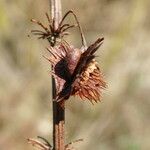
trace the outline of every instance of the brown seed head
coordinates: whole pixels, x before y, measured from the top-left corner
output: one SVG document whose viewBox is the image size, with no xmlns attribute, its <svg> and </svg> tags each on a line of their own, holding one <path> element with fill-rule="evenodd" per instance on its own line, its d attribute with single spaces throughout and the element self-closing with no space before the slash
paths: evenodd
<svg viewBox="0 0 150 150">
<path fill-rule="evenodd" d="M 101 90 L 105 88 L 106 87 L 106 83 L 103 79 L 102 74 L 98 66 L 98 63 L 96 62 L 94 53 L 95 53 L 102 43 L 104 39 L 103 38 L 99 38 L 96 42 L 88 47 L 86 51 L 82 52 L 82 50 L 71 47 L 67 42 L 62 42 L 60 45 L 53 48 L 48 48 L 48 49 L 51 54 L 49 60 L 52 64 L 53 68 L 53 73 L 55 80 L 56 84 L 57 94 L 56 101 L 61 101 L 67 99 L 72 95 L 76 95 L 80 96 L 81 100 L 85 98 L 89 100 L 93 103 L 94 101 L 96 102 L 100 100 L 101 94 Z"/>
</svg>

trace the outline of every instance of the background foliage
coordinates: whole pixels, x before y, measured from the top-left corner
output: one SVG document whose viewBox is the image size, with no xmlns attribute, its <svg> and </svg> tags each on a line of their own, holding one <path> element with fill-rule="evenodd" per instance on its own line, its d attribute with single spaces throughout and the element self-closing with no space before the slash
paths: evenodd
<svg viewBox="0 0 150 150">
<path fill-rule="evenodd" d="M 81 101 L 77 98 L 73 98 L 67 102 L 66 119 L 66 137 L 68 142 L 80 138 L 84 138 L 84 142 L 79 143 L 75 146 L 82 150 L 149 150 L 150 148 L 150 92 L 150 46 L 149 42 L 150 38 L 150 11 L 149 13 L 150 4 L 150 0 L 94 0 L 90 1 L 86 0 L 79 1 L 67 0 L 63 0 L 63 13 L 72 8 L 75 11 L 83 27 L 86 38 L 89 43 L 93 42 L 97 37 L 105 36 L 105 42 L 97 54 L 97 58 L 108 82 L 108 86 L 103 95 L 102 102 L 93 106 L 87 102 Z M 35 137 L 39 135 L 51 140 L 52 130 L 51 98 L 50 75 L 49 71 L 50 65 L 41 57 L 45 52 L 44 48 L 48 44 L 38 40 L 31 35 L 28 37 L 31 29 L 36 28 L 30 21 L 31 17 L 46 22 L 44 14 L 49 10 L 48 0 L 28 0 L 24 1 L 14 0 L 1 0 L 0 3 L 0 150 L 32 150 L 33 148 L 25 141 L 29 137 Z M 75 46 L 80 46 L 80 42 L 79 33 L 74 29 L 69 39 Z"/>
</svg>

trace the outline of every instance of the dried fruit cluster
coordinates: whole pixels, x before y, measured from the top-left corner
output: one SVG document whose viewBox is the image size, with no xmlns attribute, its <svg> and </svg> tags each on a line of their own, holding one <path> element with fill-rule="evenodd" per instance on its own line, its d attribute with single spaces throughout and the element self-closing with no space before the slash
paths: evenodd
<svg viewBox="0 0 150 150">
<path fill-rule="evenodd" d="M 45 59 L 47 59 L 51 62 L 52 66 L 52 74 L 54 77 L 56 85 L 56 94 L 57 92 L 55 99 L 60 102 L 61 100 L 61 102 L 68 99 L 71 95 L 76 95 L 80 96 L 81 99 L 87 99 L 91 102 L 97 102 L 100 100 L 101 94 L 101 90 L 105 88 L 106 87 L 106 83 L 103 79 L 102 74 L 95 59 L 95 53 L 101 45 L 103 42 L 104 38 L 100 38 L 96 40 L 93 44 L 88 47 L 86 45 L 84 37 L 80 26 L 76 16 L 72 11 L 70 11 L 66 13 L 59 25 L 58 29 L 54 29 L 53 26 L 53 20 L 51 26 L 49 17 L 46 15 L 48 19 L 50 26 L 49 24 L 50 29 L 44 26 L 41 22 L 33 20 L 31 21 L 35 22 L 42 27 L 46 31 L 33 30 L 34 34 L 36 34 L 40 36 L 40 38 L 46 39 L 50 42 L 50 46 L 46 49 L 50 52 L 51 56 Z M 71 13 L 74 16 L 76 20 L 81 33 L 81 36 L 83 45 L 81 49 L 77 48 L 75 48 L 62 39 L 65 34 L 67 34 L 63 32 L 75 25 L 63 24 L 62 24 L 67 15 Z M 56 47 L 54 43 L 55 42 L 56 42 L 58 37 L 60 40 Z"/>
</svg>

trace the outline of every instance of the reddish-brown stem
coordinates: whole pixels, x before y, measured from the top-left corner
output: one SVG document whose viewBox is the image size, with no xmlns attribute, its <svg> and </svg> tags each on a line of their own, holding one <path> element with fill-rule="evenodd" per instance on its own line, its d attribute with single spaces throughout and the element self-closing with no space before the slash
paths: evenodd
<svg viewBox="0 0 150 150">
<path fill-rule="evenodd" d="M 53 100 L 52 106 L 53 116 L 53 150 L 64 150 L 65 148 L 65 136 L 64 138 L 65 133 L 64 129 L 65 123 L 65 103 L 63 109 L 61 106 L 58 102 L 55 101 L 56 93 L 56 87 L 55 82 L 53 76 L 52 78 L 52 84 Z M 51 15 L 54 25 L 54 29 L 57 29 L 59 25 L 61 18 L 62 20 L 61 4 L 61 0 L 50 0 L 51 8 Z"/>
</svg>

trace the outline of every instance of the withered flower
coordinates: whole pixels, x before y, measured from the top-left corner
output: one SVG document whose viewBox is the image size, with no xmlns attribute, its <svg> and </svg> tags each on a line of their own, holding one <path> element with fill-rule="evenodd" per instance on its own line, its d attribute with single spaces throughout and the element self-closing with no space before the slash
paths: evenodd
<svg viewBox="0 0 150 150">
<path fill-rule="evenodd" d="M 81 99 L 88 99 L 91 103 L 100 101 L 101 94 L 101 90 L 105 88 L 106 87 L 106 83 L 103 79 L 102 74 L 95 59 L 95 53 L 101 45 L 103 42 L 104 38 L 99 38 L 91 45 L 84 51 L 80 49 L 74 48 L 64 41 L 59 46 L 46 48 L 51 54 L 50 58 L 46 58 L 51 62 L 53 69 L 52 67 L 53 72 L 52 73 L 54 77 L 56 84 L 56 88 L 57 92 L 56 101 L 60 101 L 68 99 L 71 95 L 76 95 L 80 96 Z"/>
<path fill-rule="evenodd" d="M 57 40 L 61 40 L 64 36 L 69 34 L 70 33 L 66 32 L 68 29 L 78 26 L 79 29 L 82 33 L 82 30 L 79 24 L 78 20 L 76 16 L 72 10 L 69 10 L 64 16 L 60 22 L 57 28 L 55 28 L 55 18 L 52 19 L 54 20 L 50 20 L 50 18 L 48 14 L 46 12 L 46 16 L 48 21 L 48 27 L 46 26 L 41 22 L 34 19 L 31 19 L 32 22 L 35 23 L 41 27 L 44 31 L 40 30 L 32 30 L 31 32 L 35 35 L 37 35 L 39 39 L 47 39 L 52 47 L 53 46 L 56 44 Z M 66 18 L 69 14 L 72 14 L 75 19 L 77 24 L 75 24 L 71 25 L 67 23 L 65 24 L 63 24 Z"/>
</svg>

